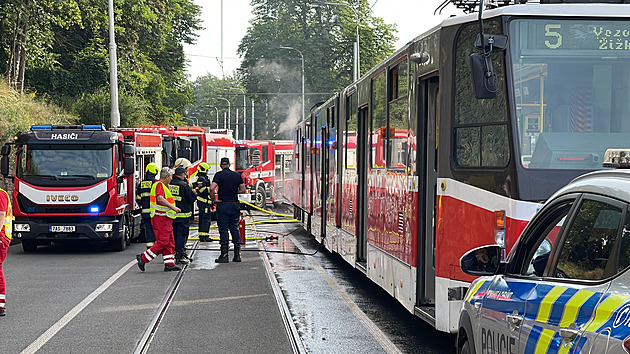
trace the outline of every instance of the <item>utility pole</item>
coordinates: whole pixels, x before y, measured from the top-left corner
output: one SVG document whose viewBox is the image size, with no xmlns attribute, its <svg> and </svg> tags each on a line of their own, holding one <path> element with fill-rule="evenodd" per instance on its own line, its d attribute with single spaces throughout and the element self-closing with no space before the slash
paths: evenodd
<svg viewBox="0 0 630 354">
<path fill-rule="evenodd" d="M 251 140 L 254 140 L 254 100 L 251 100 L 251 130 L 252 128 L 251 136 Z"/>
<path fill-rule="evenodd" d="M 111 109 L 110 114 L 111 126 L 112 128 L 120 126 L 120 117 L 118 103 L 118 93 L 117 70 L 117 60 L 115 39 L 114 20 L 113 0 L 109 0 L 108 6 L 109 28 L 109 46 L 110 68 L 110 89 Z"/>
</svg>

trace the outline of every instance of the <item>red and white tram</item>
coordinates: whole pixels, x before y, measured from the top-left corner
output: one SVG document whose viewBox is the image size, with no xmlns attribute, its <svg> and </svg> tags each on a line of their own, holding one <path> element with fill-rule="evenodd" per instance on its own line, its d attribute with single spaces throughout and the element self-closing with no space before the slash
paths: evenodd
<svg viewBox="0 0 630 354">
<path fill-rule="evenodd" d="M 294 131 L 295 186 L 293 200 L 296 215 L 319 242 L 361 271 L 414 314 L 429 321 L 440 331 L 456 332 L 461 301 L 472 278 L 459 268 L 459 257 L 476 246 L 498 243 L 508 252 L 542 201 L 577 175 L 600 168 L 605 149 L 627 146 L 630 136 L 630 17 L 627 5 L 566 0 L 560 5 L 550 1 L 485 8 L 480 17 L 478 13 L 449 18 L 438 26 L 412 40 L 357 81 L 315 109 Z M 470 11 L 476 1 L 452 1 Z"/>
</svg>

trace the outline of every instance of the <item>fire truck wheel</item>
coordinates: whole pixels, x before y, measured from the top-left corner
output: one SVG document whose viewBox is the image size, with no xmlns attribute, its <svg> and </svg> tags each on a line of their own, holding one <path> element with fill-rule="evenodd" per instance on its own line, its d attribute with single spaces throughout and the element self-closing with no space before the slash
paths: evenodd
<svg viewBox="0 0 630 354">
<path fill-rule="evenodd" d="M 22 247 L 24 252 L 34 252 L 37 250 L 37 246 L 36 242 L 32 241 L 24 241 L 23 239 L 22 243 Z"/>
<path fill-rule="evenodd" d="M 125 250 L 130 241 L 130 235 L 131 231 L 127 216 L 125 216 L 122 222 L 122 228 L 119 232 L 121 233 L 122 237 L 118 239 L 112 240 L 110 241 L 110 245 L 113 251 L 119 252 Z"/>
<path fill-rule="evenodd" d="M 265 208 L 266 204 L 266 196 L 265 189 L 263 184 L 259 184 L 256 189 L 254 205 L 259 208 Z"/>
</svg>

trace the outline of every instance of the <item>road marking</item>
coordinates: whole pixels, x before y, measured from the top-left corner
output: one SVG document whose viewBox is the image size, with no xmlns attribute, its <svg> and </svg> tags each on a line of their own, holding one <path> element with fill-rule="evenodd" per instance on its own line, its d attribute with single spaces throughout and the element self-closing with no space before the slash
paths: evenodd
<svg viewBox="0 0 630 354">
<path fill-rule="evenodd" d="M 205 299 L 173 301 L 170 306 L 184 306 L 202 304 L 221 301 L 237 300 L 248 299 L 265 296 L 270 296 L 270 294 L 252 294 L 254 295 L 236 296 L 226 297 Z M 106 307 L 102 309 L 101 308 L 101 312 L 112 312 L 133 311 L 151 309 L 156 309 L 160 304 L 145 304 L 129 306 Z"/>
<path fill-rule="evenodd" d="M 321 267 L 313 257 L 306 257 L 318 272 L 341 298 L 351 311 L 361 323 L 363 323 L 387 353 L 397 354 L 402 353 L 396 346 L 367 316 L 356 304 L 337 282 L 332 277 L 326 270 Z M 302 248 L 300 243 L 291 235 L 288 236 L 291 240 L 302 253 L 306 253 Z"/>
<path fill-rule="evenodd" d="M 116 273 L 112 276 L 77 305 L 46 331 L 25 349 L 20 353 L 25 354 L 31 354 L 37 352 L 44 345 L 66 325 L 101 294 L 128 270 L 138 262 L 135 259 L 124 266 Z"/>
</svg>

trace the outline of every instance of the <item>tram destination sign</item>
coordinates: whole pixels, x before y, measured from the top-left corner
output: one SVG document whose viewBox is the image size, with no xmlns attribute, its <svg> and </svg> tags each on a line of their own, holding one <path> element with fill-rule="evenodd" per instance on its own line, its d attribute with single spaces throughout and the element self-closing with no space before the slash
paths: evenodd
<svg viewBox="0 0 630 354">
<path fill-rule="evenodd" d="M 630 56 L 630 21 L 609 21 L 559 20 L 535 20 L 521 21 L 520 34 L 525 43 L 524 54 L 552 55 L 567 55 Z"/>
</svg>

